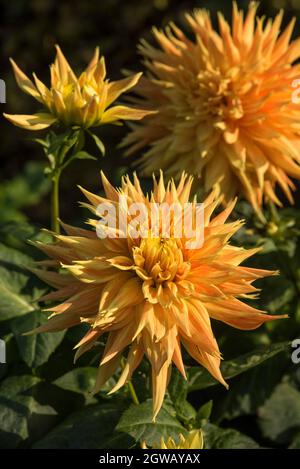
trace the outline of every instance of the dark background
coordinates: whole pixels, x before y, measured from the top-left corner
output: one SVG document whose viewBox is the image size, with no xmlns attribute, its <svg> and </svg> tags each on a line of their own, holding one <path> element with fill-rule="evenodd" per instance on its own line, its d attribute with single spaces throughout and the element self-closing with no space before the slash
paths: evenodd
<svg viewBox="0 0 300 469">
<path fill-rule="evenodd" d="M 109 79 L 117 79 L 122 77 L 122 68 L 138 71 L 143 69 L 137 53 L 137 44 L 141 37 L 151 39 L 151 26 L 165 26 L 169 20 L 173 20 L 184 28 L 184 12 L 197 8 L 208 8 L 213 14 L 220 9 L 228 19 L 231 15 L 231 0 L 222 1 L 178 0 L 103 0 L 95 1 L 73 0 L 16 0 L 6 1 L 0 0 L 2 23 L 0 31 L 1 41 L 1 57 L 0 78 L 6 81 L 6 104 L 1 104 L 1 112 L 28 114 L 38 111 L 38 103 L 18 89 L 8 60 L 12 56 L 25 73 L 29 75 L 34 71 L 44 82 L 49 83 L 49 64 L 53 61 L 55 52 L 54 45 L 58 42 L 76 72 L 80 72 L 85 66 L 93 53 L 94 49 L 98 44 L 106 59 Z M 117 146 L 126 131 L 126 127 L 105 126 L 97 129 L 97 133 L 103 140 L 107 149 L 106 158 L 99 157 L 99 161 L 78 161 L 69 168 L 63 177 L 62 186 L 61 215 L 64 220 L 69 221 L 77 218 L 77 202 L 80 198 L 80 193 L 76 187 L 78 183 L 92 190 L 97 190 L 99 169 L 103 168 L 116 184 L 121 174 L 127 171 L 130 162 L 124 159 Z M 29 140 L 38 134 L 18 129 L 1 117 L 1 161 L 0 184 L 23 173 L 27 161 L 32 160 L 42 161 L 43 156 L 40 147 Z M 285 7 L 284 25 L 294 15 L 299 16 L 300 0 L 264 0 L 260 2 L 259 14 L 273 17 L 280 8 Z M 46 193 L 39 203 L 25 208 L 32 221 L 40 225 L 47 226 L 49 216 L 48 197 Z M 240 7 L 246 8 L 249 1 L 237 1 Z M 299 34 L 300 23 L 298 21 L 294 34 Z M 96 153 L 93 147 L 90 152 Z"/>
</svg>

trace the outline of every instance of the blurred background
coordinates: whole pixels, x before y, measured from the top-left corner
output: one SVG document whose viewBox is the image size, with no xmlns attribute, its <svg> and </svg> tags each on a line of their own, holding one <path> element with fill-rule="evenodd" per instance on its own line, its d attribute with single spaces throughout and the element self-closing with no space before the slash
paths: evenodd
<svg viewBox="0 0 300 469">
<path fill-rule="evenodd" d="M 76 71 L 80 72 L 88 62 L 97 44 L 106 58 L 109 79 L 118 79 L 122 77 L 122 68 L 137 71 L 142 70 L 137 51 L 137 43 L 143 37 L 150 39 L 152 25 L 165 26 L 172 19 L 184 29 L 184 12 L 197 8 L 209 8 L 213 16 L 218 9 L 222 10 L 228 19 L 231 14 L 231 0 L 223 1 L 179 0 L 104 0 L 100 1 L 66 0 L 16 0 L 9 2 L 1 0 L 2 25 L 0 30 L 1 38 L 1 57 L 0 78 L 6 81 L 6 104 L 1 104 L 1 141 L 0 208 L 2 222 L 13 217 L 26 218 L 29 214 L 32 222 L 40 226 L 48 226 L 48 196 L 49 186 L 42 176 L 42 164 L 43 158 L 41 147 L 30 141 L 30 137 L 37 136 L 13 126 L 2 117 L 2 112 L 28 114 L 37 111 L 38 103 L 18 89 L 10 67 L 9 57 L 13 57 L 23 71 L 29 75 L 34 71 L 47 85 L 49 81 L 49 65 L 54 59 L 54 45 L 58 43 Z M 127 171 L 130 162 L 124 159 L 117 146 L 126 131 L 126 127 L 105 126 L 96 130 L 103 140 L 107 149 L 107 156 L 96 161 L 76 161 L 64 174 L 62 184 L 61 216 L 66 221 L 77 220 L 77 201 L 81 197 L 76 185 L 80 184 L 92 190 L 97 189 L 99 169 L 104 168 L 114 183 L 118 182 L 121 174 Z M 274 16 L 280 7 L 285 7 L 284 25 L 294 15 L 298 16 L 300 8 L 300 0 L 262 0 L 260 4 L 259 13 Z M 239 6 L 246 8 L 249 1 L 238 1 Z M 300 22 L 295 28 L 295 34 L 299 34 Z M 95 153 L 94 146 L 90 152 Z"/>
</svg>

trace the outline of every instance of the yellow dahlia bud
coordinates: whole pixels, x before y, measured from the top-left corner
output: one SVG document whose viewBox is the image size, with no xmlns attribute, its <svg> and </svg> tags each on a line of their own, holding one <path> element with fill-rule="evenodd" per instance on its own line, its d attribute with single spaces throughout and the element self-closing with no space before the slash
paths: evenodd
<svg viewBox="0 0 300 469">
<path fill-rule="evenodd" d="M 141 125 L 133 125 L 131 133 L 124 139 L 123 146 L 129 145 L 128 155 L 148 145 L 147 150 L 139 160 L 141 169 L 147 176 L 160 169 L 175 177 L 184 169 L 200 177 L 206 191 L 215 186 L 229 201 L 234 195 L 243 193 L 258 212 L 264 200 L 269 199 L 280 206 L 275 190 L 278 184 L 292 204 L 292 192 L 295 188 L 291 178 L 300 179 L 300 107 L 299 103 L 300 69 L 298 62 L 300 55 L 300 38 L 290 43 L 295 17 L 281 33 L 282 11 L 272 20 L 256 16 L 257 2 L 250 2 L 248 12 L 245 16 L 234 1 L 231 26 L 227 23 L 222 14 L 218 13 L 218 31 L 214 30 L 209 13 L 205 10 L 198 10 L 186 16 L 189 33 L 187 37 L 173 22 L 163 31 L 152 29 L 157 48 L 143 40 L 139 48 L 149 74 L 142 79 L 136 89 L 138 97 L 133 102 L 159 111 L 145 118 Z"/>
<path fill-rule="evenodd" d="M 99 58 L 99 51 L 97 47 L 92 59 L 85 70 L 77 77 L 67 61 L 60 48 L 56 46 L 57 52 L 56 59 L 50 68 L 51 76 L 51 84 L 49 89 L 33 74 L 34 81 L 30 80 L 22 71 L 13 60 L 11 60 L 17 83 L 22 90 L 33 97 L 47 109 L 33 115 L 14 115 L 4 114 L 4 116 L 14 124 L 28 130 L 39 130 L 44 129 L 57 122 L 67 126 L 77 125 L 85 129 L 122 120 L 138 120 L 143 118 L 148 112 L 142 109 L 134 108 L 122 105 L 111 106 L 122 93 L 135 86 L 140 77 L 141 73 L 117 81 L 111 82 L 106 78 L 106 70 L 104 57 Z"/>
<path fill-rule="evenodd" d="M 77 346 L 76 359 L 94 346 L 101 336 L 106 335 L 107 340 L 94 391 L 99 390 L 119 366 L 124 350 L 129 350 L 118 382 L 111 392 L 115 392 L 129 380 L 145 355 L 152 366 L 153 409 L 155 418 L 161 407 L 173 364 L 186 376 L 182 355 L 182 347 L 217 380 L 227 387 L 220 370 L 221 355 L 212 328 L 211 320 L 221 321 L 238 329 L 251 330 L 270 320 L 274 320 L 283 316 L 271 316 L 241 301 L 257 295 L 257 289 L 251 284 L 255 280 L 275 273 L 239 265 L 260 249 L 248 250 L 230 245 L 228 240 L 242 226 L 240 221 L 226 222 L 234 206 L 234 202 L 214 217 L 212 213 L 221 200 L 212 192 L 200 208 L 203 212 L 203 217 L 195 232 L 203 231 L 202 244 L 194 243 L 194 232 L 190 225 L 197 221 L 198 206 L 195 199 L 189 205 L 192 215 L 187 217 L 184 209 L 188 203 L 193 179 L 183 174 L 177 186 L 173 180 L 165 186 L 162 173 L 158 182 L 155 178 L 152 194 L 144 194 L 136 174 L 132 183 L 127 176 L 123 178 L 121 186 L 117 191 L 102 174 L 106 199 L 82 189 L 90 204 L 86 204 L 98 217 L 87 222 L 93 229 L 76 228 L 63 224 L 66 235 L 55 235 L 56 241 L 52 244 L 37 243 L 38 247 L 52 259 L 45 261 L 46 270 L 35 270 L 38 276 L 56 289 L 42 299 L 55 301 L 49 321 L 38 328 L 35 332 L 62 330 L 84 322 L 90 325 L 90 329 Z M 147 216 L 137 223 L 135 219 L 136 203 L 143 207 Z M 183 209 L 166 216 L 166 208 L 171 209 L 175 204 Z M 153 207 L 159 207 L 160 215 L 153 223 Z M 104 211 L 108 212 L 108 225 L 102 225 Z M 126 231 L 121 226 L 121 217 L 126 217 Z M 134 222 L 141 228 L 137 236 L 133 229 Z M 170 228 L 169 236 L 166 231 L 165 221 L 168 217 Z M 118 224 L 114 225 L 112 213 L 115 209 Z M 177 228 L 183 225 L 184 229 L 181 236 Z M 52 270 L 60 266 L 60 271 Z"/>
<path fill-rule="evenodd" d="M 177 445 L 173 438 L 169 437 L 166 443 L 162 437 L 161 439 L 160 445 L 152 445 L 152 449 L 203 449 L 203 434 L 201 430 L 193 430 L 189 432 L 187 437 L 184 437 L 181 433 L 179 436 L 179 441 Z M 146 444 L 144 441 L 141 446 L 144 449 L 148 449 Z"/>
</svg>

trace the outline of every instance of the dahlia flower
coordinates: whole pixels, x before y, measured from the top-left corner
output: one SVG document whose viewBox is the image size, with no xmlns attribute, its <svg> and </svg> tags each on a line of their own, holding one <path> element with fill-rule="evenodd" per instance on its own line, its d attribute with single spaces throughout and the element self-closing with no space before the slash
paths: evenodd
<svg viewBox="0 0 300 469">
<path fill-rule="evenodd" d="M 204 188 L 208 191 L 215 187 L 224 194 L 227 201 L 237 194 L 243 193 L 258 212 L 264 201 L 269 200 L 281 205 L 275 191 L 277 184 L 292 204 L 294 185 L 290 178 L 300 179 L 300 133 L 300 108 L 297 100 L 291 98 L 298 93 L 294 88 L 300 75 L 300 65 L 294 63 L 300 56 L 300 38 L 290 43 L 295 17 L 281 33 L 282 11 L 272 20 L 256 16 L 257 2 L 251 2 L 245 18 L 234 1 L 231 28 L 222 15 L 218 13 L 219 32 L 214 31 L 208 11 L 201 9 L 185 16 L 192 39 L 172 23 L 163 31 L 152 29 L 158 48 L 142 41 L 139 48 L 149 75 L 143 78 L 136 89 L 137 97 L 132 101 L 159 112 L 145 118 L 141 125 L 132 124 L 132 131 L 123 142 L 123 146 L 130 145 L 127 155 L 149 145 L 147 150 L 138 161 L 143 172 L 147 175 L 161 168 L 169 175 L 175 176 L 184 169 L 200 177 Z"/>
<path fill-rule="evenodd" d="M 11 60 L 16 80 L 20 88 L 26 93 L 30 95 L 45 107 L 45 111 L 30 115 L 17 115 L 3 114 L 7 119 L 17 126 L 30 130 L 39 130 L 47 128 L 58 121 L 66 126 L 76 125 L 86 129 L 104 124 L 116 122 L 123 119 L 138 120 L 148 113 L 144 110 L 121 105 L 110 107 L 113 102 L 124 92 L 136 85 L 140 77 L 141 73 L 111 83 L 106 77 L 106 70 L 104 57 L 99 58 L 99 48 L 96 48 L 94 55 L 86 69 L 77 77 L 67 61 L 60 48 L 56 46 L 57 54 L 54 63 L 50 66 L 51 82 L 50 89 L 46 86 L 33 74 L 34 82 L 28 78 L 13 60 Z"/>
<path fill-rule="evenodd" d="M 181 433 L 179 436 L 179 442 L 177 445 L 172 437 L 169 437 L 165 443 L 164 438 L 161 438 L 160 445 L 152 445 L 152 449 L 203 449 L 203 434 L 201 430 L 191 430 L 185 438 Z M 142 449 L 148 449 L 146 444 L 144 441 L 141 445 Z"/>
<path fill-rule="evenodd" d="M 169 217 L 171 226 L 169 237 L 165 236 L 161 215 L 156 226 L 149 226 L 142 236 L 132 236 L 129 229 L 127 236 L 111 224 L 106 225 L 107 237 L 98 238 L 99 218 L 87 221 L 93 229 L 77 228 L 63 224 L 66 235 L 54 234 L 56 241 L 51 244 L 36 243 L 39 248 L 50 257 L 42 268 L 36 269 L 37 275 L 56 289 L 42 298 L 59 303 L 47 310 L 52 312 L 48 321 L 33 332 L 56 331 L 71 327 L 83 322 L 90 325 L 90 329 L 77 345 L 76 359 L 94 346 L 101 336 L 106 334 L 106 343 L 95 386 L 96 393 L 118 368 L 123 353 L 128 353 L 118 382 L 111 392 L 115 392 L 129 380 L 145 354 L 151 364 L 154 419 L 162 404 L 173 363 L 186 379 L 181 349 L 182 345 L 194 359 L 211 373 L 214 378 L 227 387 L 220 370 L 221 355 L 212 330 L 211 319 L 218 320 L 239 329 L 251 330 L 270 320 L 276 319 L 280 316 L 270 316 L 240 300 L 252 297 L 258 291 L 251 283 L 257 279 L 274 274 L 274 272 L 240 266 L 242 262 L 255 253 L 258 249 L 247 250 L 229 244 L 229 238 L 241 227 L 242 221 L 225 223 L 234 206 L 234 201 L 216 216 L 211 215 L 220 201 L 213 191 L 204 202 L 203 230 L 204 238 L 201 247 L 192 248 L 184 230 L 181 238 L 174 238 L 175 229 L 182 221 L 179 212 Z M 117 191 L 102 174 L 106 199 L 82 189 L 89 202 L 84 204 L 95 214 L 101 205 L 119 207 L 121 214 L 126 200 L 127 206 L 127 225 L 135 219 L 130 209 L 136 202 L 143 204 L 148 214 L 154 204 L 169 206 L 176 203 L 184 207 L 188 201 L 193 178 L 183 174 L 177 187 L 172 179 L 165 187 L 162 173 L 158 182 L 154 177 L 154 187 L 150 195 L 144 195 L 136 174 L 132 183 L 127 175 L 123 178 L 121 187 Z M 198 206 L 194 200 L 191 205 L 193 213 L 189 220 L 193 224 Z M 150 234 L 157 229 L 156 237 Z M 59 267 L 59 271 L 52 270 Z"/>
</svg>

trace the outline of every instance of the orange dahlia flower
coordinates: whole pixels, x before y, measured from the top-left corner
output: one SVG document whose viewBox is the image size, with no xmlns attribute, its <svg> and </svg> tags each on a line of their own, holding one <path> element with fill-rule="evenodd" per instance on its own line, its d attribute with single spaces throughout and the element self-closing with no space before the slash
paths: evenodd
<svg viewBox="0 0 300 469">
<path fill-rule="evenodd" d="M 194 39 L 190 38 L 172 23 L 163 32 L 153 28 L 153 34 L 158 44 L 158 49 L 143 40 L 139 48 L 148 72 L 136 89 L 138 96 L 133 102 L 158 110 L 157 114 L 146 117 L 140 125 L 132 125 L 132 131 L 123 142 L 124 146 L 130 145 L 128 155 L 148 145 L 148 149 L 140 159 L 141 169 L 148 175 L 161 168 L 168 174 L 175 176 L 184 169 L 199 176 L 206 190 L 217 187 L 229 201 L 234 195 L 242 193 L 258 211 L 264 200 L 269 199 L 281 205 L 274 188 L 278 184 L 291 203 L 294 186 L 290 178 L 300 179 L 300 105 L 293 98 L 294 93 L 299 96 L 294 87 L 300 77 L 300 65 L 293 63 L 300 58 L 300 38 L 290 43 L 295 20 L 291 21 L 284 31 L 280 33 L 283 11 L 279 13 L 274 20 L 256 17 L 257 3 L 251 2 L 245 18 L 234 1 L 231 28 L 222 15 L 218 13 L 219 32 L 213 29 L 209 14 L 206 10 L 199 10 L 185 16 Z"/>
<path fill-rule="evenodd" d="M 4 114 L 5 117 L 15 125 L 25 129 L 35 131 L 44 129 L 58 122 L 66 126 L 76 125 L 86 129 L 122 120 L 141 120 L 147 112 L 142 109 L 138 109 L 122 105 L 111 106 L 120 95 L 136 85 L 142 73 L 139 73 L 118 81 L 110 82 L 106 76 L 106 69 L 104 57 L 99 57 L 99 48 L 96 49 L 92 59 L 85 70 L 77 77 L 63 54 L 59 46 L 56 46 L 57 53 L 54 63 L 50 66 L 51 82 L 50 89 L 45 85 L 33 74 L 34 81 L 30 80 L 12 59 L 11 60 L 17 83 L 24 92 L 30 95 L 46 108 L 45 111 L 30 115 L 16 115 Z"/>
<path fill-rule="evenodd" d="M 67 235 L 55 235 L 56 241 L 52 244 L 37 243 L 38 247 L 52 259 L 44 262 L 48 269 L 36 269 L 37 275 L 56 289 L 42 298 L 60 303 L 49 309 L 52 313 L 48 321 L 34 332 L 55 331 L 71 327 L 82 322 L 90 324 L 90 330 L 77 345 L 76 359 L 92 347 L 101 336 L 107 333 L 106 346 L 100 364 L 95 390 L 99 390 L 118 367 L 123 353 L 128 350 L 125 365 L 118 382 L 111 392 L 116 391 L 128 381 L 145 354 L 151 364 L 154 413 L 155 418 L 162 404 L 171 370 L 172 362 L 186 378 L 181 349 L 182 345 L 196 361 L 206 368 L 220 382 L 227 387 L 220 370 L 221 355 L 212 330 L 211 319 L 219 320 L 236 328 L 248 330 L 256 328 L 265 322 L 280 317 L 267 315 L 240 300 L 250 298 L 257 290 L 252 284 L 253 280 L 274 274 L 273 272 L 240 266 L 243 261 L 255 253 L 257 249 L 246 250 L 229 244 L 229 238 L 241 227 L 242 221 L 225 223 L 234 206 L 234 202 L 216 216 L 211 216 L 219 201 L 213 192 L 205 201 L 203 223 L 204 239 L 201 247 L 191 249 L 184 231 L 182 238 L 172 237 L 173 229 L 169 238 L 162 235 L 162 226 L 160 217 L 157 236 L 152 237 L 147 230 L 145 237 L 121 236 L 117 228 L 107 226 L 108 237 L 100 239 L 97 235 L 98 219 L 87 222 L 95 229 L 89 230 L 63 225 Z M 123 178 L 121 189 L 116 190 L 102 174 L 102 178 L 106 199 L 82 189 L 90 204 L 86 204 L 94 212 L 98 210 L 99 204 L 108 204 L 120 208 L 120 195 L 127 201 L 128 214 L 133 203 L 140 202 L 150 211 L 153 203 L 170 205 L 177 203 L 183 206 L 188 202 L 192 182 L 192 178 L 183 174 L 178 185 L 171 181 L 165 187 L 162 174 L 158 182 L 154 178 L 154 188 L 150 195 L 145 196 L 135 175 L 133 184 L 127 176 Z M 175 215 L 170 218 L 171 228 L 182 221 Z M 193 211 L 198 210 L 194 200 L 192 207 Z M 55 267 L 61 267 L 60 272 L 54 271 Z"/>
</svg>

